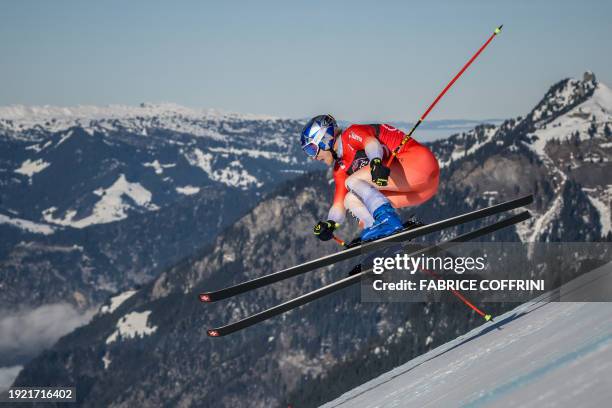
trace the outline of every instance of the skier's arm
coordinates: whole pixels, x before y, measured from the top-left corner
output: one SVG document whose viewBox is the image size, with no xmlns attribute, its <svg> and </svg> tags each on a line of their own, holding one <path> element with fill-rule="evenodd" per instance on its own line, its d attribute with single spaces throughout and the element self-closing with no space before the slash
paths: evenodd
<svg viewBox="0 0 612 408">
<path fill-rule="evenodd" d="M 369 160 L 371 161 L 375 159 L 383 159 L 383 148 L 381 144 L 375 137 L 372 137 L 367 139 L 369 140 L 364 144 L 364 150 Z"/>
<path fill-rule="evenodd" d="M 344 206 L 344 201 L 347 194 L 348 190 L 345 184 L 346 178 L 346 173 L 338 171 L 334 173 L 335 192 L 334 193 L 333 202 L 328 214 L 328 220 L 332 220 L 339 224 L 344 222 L 346 214 L 346 210 Z"/>
<path fill-rule="evenodd" d="M 329 240 L 333 238 L 333 233 L 345 219 L 346 211 L 344 205 L 344 198 L 348 191 L 345 184 L 346 175 L 342 172 L 334 172 L 335 190 L 333 203 L 328 214 L 327 221 L 321 221 L 316 224 L 314 228 L 314 233 L 320 240 L 325 241 Z"/>
<path fill-rule="evenodd" d="M 382 145 L 374 135 L 360 127 L 354 126 L 348 135 L 348 143 L 356 150 L 364 150 L 369 161 L 377 158 L 382 159 L 384 152 Z"/>
<path fill-rule="evenodd" d="M 314 233 L 320 240 L 325 241 L 329 240 L 333 238 L 333 231 L 338 228 L 341 223 L 345 220 L 346 212 L 344 205 L 344 199 L 348 192 L 346 185 L 345 187 L 346 175 L 343 171 L 335 171 L 334 174 L 335 189 L 333 203 L 328 213 L 327 221 L 321 221 L 316 224 L 314 228 Z"/>
<path fill-rule="evenodd" d="M 379 186 L 386 186 L 388 183 L 388 179 L 390 174 L 390 170 L 388 167 L 384 166 L 382 160 L 384 152 L 382 145 L 376 137 L 366 131 L 361 131 L 359 132 L 351 132 L 348 137 L 349 143 L 357 150 L 364 150 L 370 162 L 370 167 L 372 179 L 372 182 Z"/>
</svg>

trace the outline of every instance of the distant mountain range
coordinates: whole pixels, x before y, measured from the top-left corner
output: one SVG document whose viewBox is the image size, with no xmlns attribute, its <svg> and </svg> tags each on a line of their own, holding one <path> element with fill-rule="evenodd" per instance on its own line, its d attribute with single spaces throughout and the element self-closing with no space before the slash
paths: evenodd
<svg viewBox="0 0 612 408">
<path fill-rule="evenodd" d="M 149 280 L 161 270 L 205 245 L 223 228 L 252 206 L 257 197 L 281 182 L 314 168 L 299 151 L 294 137 L 302 125 L 298 121 L 193 111 L 174 106 L 144 105 L 140 107 L 78 108 L 0 108 L 0 232 L 3 238 L 0 247 L 0 284 L 7 290 L 0 292 L 0 309 L 17 308 L 22 298 L 32 306 L 50 302 L 77 298 L 89 305 L 97 303 L 110 293 Z M 30 292 L 30 300 L 23 296 Z"/>
<path fill-rule="evenodd" d="M 78 318 L 63 319 L 66 314 L 82 315 L 81 322 L 111 294 L 148 283 L 162 271 L 204 247 L 223 229 L 240 217 L 277 184 L 317 167 L 306 160 L 295 141 L 302 124 L 294 120 L 190 110 L 172 105 L 143 105 L 139 107 L 32 108 L 28 107 L 0 108 L 0 286 L 0 383 L 3 366 L 21 364 L 80 322 Z M 21 344 L 16 354 L 14 344 Z"/>
<path fill-rule="evenodd" d="M 95 167 L 108 169 L 109 176 L 89 173 L 81 190 L 68 181 L 62 191 L 80 191 L 80 199 L 38 196 L 39 203 L 29 203 L 22 211 L 18 199 L 2 196 L 2 212 L 12 220 L 19 218 L 55 229 L 46 235 L 24 231 L 5 251 L 7 261 L 23 260 L 8 273 L 4 265 L 0 282 L 27 293 L 27 287 L 15 277 L 19 269 L 27 276 L 35 249 L 22 249 L 58 235 L 65 229 L 80 230 L 74 223 L 92 216 L 104 197 L 121 197 L 131 208 L 122 207 L 130 219 L 96 226 L 113 226 L 93 246 L 106 241 L 104 254 L 111 257 L 117 247 L 139 242 L 138 250 L 108 265 L 129 265 L 132 258 L 146 252 L 149 241 L 131 229 L 159 231 L 158 224 L 175 222 L 175 217 L 189 211 L 190 201 L 172 201 L 177 187 L 198 186 L 191 170 L 201 179 L 212 162 L 212 174 L 226 164 L 249 155 L 245 141 L 265 140 L 275 126 L 284 126 L 287 137 L 256 151 L 286 148 L 287 161 L 259 170 L 247 165 L 241 168 L 260 182 L 230 185 L 213 177 L 205 183 L 229 188 L 220 214 L 236 205 L 236 213 L 217 224 L 207 247 L 195 250 L 172 267 L 149 270 L 147 277 L 160 272 L 151 282 L 140 276 L 141 285 L 107 300 L 91 322 L 66 336 L 27 365 L 15 380 L 16 385 L 75 384 L 82 406 L 208 406 L 233 407 L 316 406 L 394 366 L 462 334 L 480 322 L 454 303 L 359 304 L 359 290 L 346 290 L 261 325 L 223 339 L 211 339 L 206 336 L 207 327 L 242 317 L 345 275 L 350 261 L 218 304 L 201 305 L 196 293 L 261 275 L 337 249 L 312 238 L 311 227 L 326 211 L 332 193 L 326 172 L 309 172 L 291 180 L 289 174 L 310 170 L 289 134 L 300 128 L 298 123 L 279 121 L 250 122 L 240 118 L 243 128 L 260 125 L 257 132 L 233 132 L 240 141 L 230 145 L 213 137 L 190 142 L 178 133 L 160 133 L 160 150 L 169 149 L 166 156 L 146 153 L 153 133 L 149 128 L 146 136 L 125 138 L 114 130 L 89 132 L 79 127 L 77 141 L 89 137 L 102 143 L 89 150 L 79 144 L 64 160 L 80 155 L 84 159 L 109 143 L 121 145 L 135 161 L 99 158 Z M 438 196 L 411 212 L 428 222 L 530 192 L 536 194 L 532 221 L 493 234 L 489 239 L 500 241 L 596 241 L 612 239 L 610 212 L 612 191 L 612 91 L 588 72 L 581 80 L 566 79 L 556 83 L 527 115 L 472 129 L 430 144 L 443 168 Z M 7 129 L 6 142 L 22 155 L 5 167 L 3 185 L 27 193 L 57 162 L 45 150 L 60 145 L 62 136 L 56 134 L 51 145 L 32 139 L 41 129 L 34 127 L 21 137 L 12 123 Z M 69 279 L 97 278 L 102 271 L 81 268 Z M 110 279 L 115 288 L 127 288 L 135 279 L 128 274 Z M 159 242 L 173 243 L 196 217 L 187 218 L 173 237 L 159 237 Z M 264 154 L 257 153 L 252 166 L 269 163 Z M 203 197 L 194 213 L 211 209 Z M 493 314 L 509 309 L 509 305 L 490 305 Z M 46 163 L 52 163 L 30 176 L 14 170 L 40 169 Z M 13 221 L 1 231 L 23 231 Z M 210 119 L 218 133 L 225 122 Z M 182 211 L 162 213 L 181 202 Z M 356 231 L 354 224 L 342 233 L 348 237 Z M 464 231 L 459 227 L 436 238 Z M 262 191 L 284 177 L 283 183 Z M 165 188 L 163 177 L 173 178 Z M 159 165 L 144 166 L 157 158 Z M 171 139 L 185 144 L 162 143 Z M 152 193 L 147 196 L 135 183 Z M 239 208 L 241 193 L 246 206 Z M 147 214 L 161 214 L 152 221 Z M 167 255 L 160 250 L 158 260 Z"/>
</svg>

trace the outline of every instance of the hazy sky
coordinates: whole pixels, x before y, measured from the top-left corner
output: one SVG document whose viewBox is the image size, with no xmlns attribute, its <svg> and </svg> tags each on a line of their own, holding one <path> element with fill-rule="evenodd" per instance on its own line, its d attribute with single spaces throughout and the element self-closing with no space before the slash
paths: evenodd
<svg viewBox="0 0 612 408">
<path fill-rule="evenodd" d="M 414 1 L 241 1 L 36 1 L 3 1 L 0 7 L 0 104 L 52 104 L 59 105 L 158 102 L 174 102 L 188 106 L 296 117 L 328 111 L 344 119 L 415 120 L 460 67 L 501 22 L 505 28 L 432 113 L 430 118 L 502 118 L 519 115 L 531 109 L 551 84 L 565 77 L 580 77 L 585 70 L 592 69 L 600 80 L 612 85 L 612 1 L 518 0 Z"/>
</svg>

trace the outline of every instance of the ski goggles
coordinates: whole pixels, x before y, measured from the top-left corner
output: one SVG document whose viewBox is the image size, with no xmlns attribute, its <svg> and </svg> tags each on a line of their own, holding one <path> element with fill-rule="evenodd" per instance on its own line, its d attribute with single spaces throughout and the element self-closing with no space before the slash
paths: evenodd
<svg viewBox="0 0 612 408">
<path fill-rule="evenodd" d="M 303 146 L 303 150 L 309 157 L 314 158 L 319 154 L 320 148 L 317 143 L 312 142 Z"/>
</svg>

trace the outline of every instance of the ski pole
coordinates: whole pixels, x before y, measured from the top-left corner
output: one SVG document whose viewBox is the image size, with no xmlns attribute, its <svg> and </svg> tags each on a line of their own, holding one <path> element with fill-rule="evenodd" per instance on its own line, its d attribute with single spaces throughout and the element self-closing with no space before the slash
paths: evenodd
<svg viewBox="0 0 612 408">
<path fill-rule="evenodd" d="M 393 160 L 397 155 L 405 143 L 407 143 L 415 130 L 424 120 L 438 102 L 456 81 L 471 64 L 488 45 L 499 32 L 500 34 L 503 24 L 494 30 L 493 34 L 488 39 L 446 86 L 412 128 L 401 141 L 398 147 L 393 150 L 386 164 L 386 168 L 390 166 Z"/>
<path fill-rule="evenodd" d="M 474 305 L 466 298 L 461 293 L 454 289 L 451 289 L 451 292 L 465 304 L 477 313 L 487 321 L 492 320 L 492 316 L 489 314 L 484 313 L 484 312 Z M 441 279 L 441 277 L 432 271 L 425 269 L 420 268 L 422 271 L 428 273 L 438 279 Z"/>
<path fill-rule="evenodd" d="M 472 303 L 463 295 L 458 291 L 454 289 L 451 289 L 451 292 L 460 300 L 467 306 L 469 307 L 482 317 L 483 317 L 486 322 L 492 320 L 492 315 L 486 313 L 481 310 Z M 428 273 L 433 276 L 437 279 L 441 279 L 441 277 L 432 271 L 425 269 L 420 269 L 424 272 Z M 343 246 L 345 246 L 345 242 L 333 234 L 333 239 L 338 243 Z"/>
<path fill-rule="evenodd" d="M 332 238 L 340 245 L 344 247 L 346 246 L 344 241 L 336 236 L 337 235 L 333 235 Z"/>
</svg>

